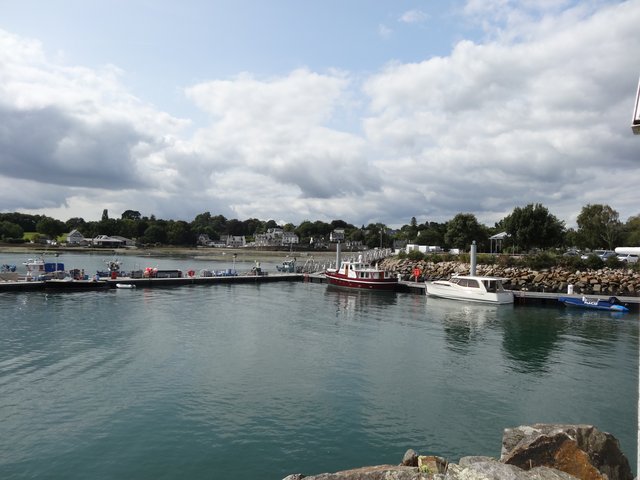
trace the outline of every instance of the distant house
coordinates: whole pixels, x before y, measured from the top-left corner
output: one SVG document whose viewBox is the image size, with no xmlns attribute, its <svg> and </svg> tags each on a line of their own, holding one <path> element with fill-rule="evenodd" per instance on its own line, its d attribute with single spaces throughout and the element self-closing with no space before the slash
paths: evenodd
<svg viewBox="0 0 640 480">
<path fill-rule="evenodd" d="M 413 251 L 419 251 L 422 253 L 441 253 L 445 251 L 439 246 L 429 246 L 413 244 L 406 244 L 406 253 Z"/>
<path fill-rule="evenodd" d="M 360 240 L 355 241 L 353 240 L 348 240 L 345 242 L 345 246 L 347 249 L 356 250 L 362 250 L 364 249 L 364 245 L 362 241 Z"/>
<path fill-rule="evenodd" d="M 76 228 L 67 234 L 67 244 L 71 246 L 83 246 L 88 244 L 89 240 L 84 237 Z"/>
<path fill-rule="evenodd" d="M 130 239 L 125 237 L 119 236 L 113 236 L 110 238 L 122 240 L 124 242 L 124 246 L 128 247 L 132 247 L 136 244 L 135 240 Z"/>
<path fill-rule="evenodd" d="M 246 244 L 246 240 L 245 236 L 238 236 L 228 235 L 227 238 L 226 242 L 226 246 L 231 247 L 237 248 L 240 247 L 244 247 Z"/>
<path fill-rule="evenodd" d="M 254 238 L 255 240 L 255 246 L 262 247 L 267 247 L 290 246 L 299 243 L 299 236 L 292 232 L 286 232 L 281 228 L 269 228 L 266 233 L 260 234 L 255 234 Z"/>
<path fill-rule="evenodd" d="M 91 242 L 94 247 L 103 248 L 119 248 L 125 246 L 125 242 L 118 238 L 112 237 L 105 235 L 100 235 L 94 238 L 93 238 Z"/>
<path fill-rule="evenodd" d="M 321 250 L 328 249 L 329 245 L 329 243 L 321 236 L 312 236 L 310 239 L 310 246 L 317 250 Z"/>
<path fill-rule="evenodd" d="M 336 242 L 340 241 L 340 242 L 344 241 L 345 237 L 345 230 L 343 229 L 334 229 L 330 234 L 330 238 L 329 238 L 331 242 Z"/>
<path fill-rule="evenodd" d="M 208 234 L 200 234 L 198 237 L 197 244 L 203 246 L 209 246 L 210 241 L 211 242 L 210 238 Z"/>
<path fill-rule="evenodd" d="M 282 239 L 282 244 L 285 245 L 290 245 L 297 244 L 299 243 L 299 239 L 298 235 L 292 232 L 283 232 Z"/>
</svg>

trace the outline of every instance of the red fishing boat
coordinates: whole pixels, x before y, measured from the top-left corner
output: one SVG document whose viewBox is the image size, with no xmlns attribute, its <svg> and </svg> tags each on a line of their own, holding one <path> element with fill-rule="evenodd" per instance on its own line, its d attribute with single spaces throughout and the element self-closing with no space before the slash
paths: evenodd
<svg viewBox="0 0 640 480">
<path fill-rule="evenodd" d="M 366 263 L 360 259 L 357 261 L 342 261 L 339 268 L 330 268 L 325 271 L 325 276 L 329 284 L 348 288 L 378 290 L 389 291 L 395 291 L 398 284 L 398 278 L 392 274 L 392 273 Z"/>
</svg>

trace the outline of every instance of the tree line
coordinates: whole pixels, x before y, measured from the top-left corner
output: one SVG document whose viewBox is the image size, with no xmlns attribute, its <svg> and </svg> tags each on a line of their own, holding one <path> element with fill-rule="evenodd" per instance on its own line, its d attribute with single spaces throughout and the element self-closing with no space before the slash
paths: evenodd
<svg viewBox="0 0 640 480">
<path fill-rule="evenodd" d="M 330 222 L 304 220 L 298 225 L 291 224 L 279 225 L 273 220 L 264 221 L 252 218 L 243 221 L 205 212 L 198 215 L 191 221 L 157 219 L 153 214 L 149 218 L 134 210 L 127 210 L 118 218 L 110 218 L 106 209 L 100 221 L 88 221 L 74 216 L 65 222 L 47 216 L 18 213 L 0 213 L 0 240 L 4 242 L 25 242 L 25 233 L 34 233 L 54 239 L 75 229 L 86 238 L 93 238 L 99 235 L 118 236 L 134 239 L 141 245 L 195 246 L 201 234 L 205 234 L 213 241 L 223 239 L 228 235 L 248 237 L 249 242 L 254 236 L 274 227 L 296 233 L 300 239 L 300 245 L 308 245 L 312 239 L 327 238 L 336 228 L 345 230 L 345 240 L 359 242 L 368 247 L 392 247 L 395 241 L 467 250 L 472 241 L 476 241 L 479 251 L 490 251 L 490 236 L 503 232 L 508 235 L 500 245 L 503 252 L 520 253 L 554 248 L 611 249 L 621 245 L 633 246 L 640 245 L 640 215 L 631 217 L 623 223 L 614 209 L 607 205 L 591 204 L 584 206 L 577 218 L 577 229 L 566 228 L 565 222 L 560 220 L 541 204 L 530 204 L 524 207 L 517 207 L 508 215 L 492 226 L 482 225 L 473 213 L 459 213 L 450 220 L 442 223 L 429 221 L 419 224 L 414 216 L 399 229 L 393 230 L 381 223 L 355 226 L 343 220 L 334 220 Z"/>
</svg>

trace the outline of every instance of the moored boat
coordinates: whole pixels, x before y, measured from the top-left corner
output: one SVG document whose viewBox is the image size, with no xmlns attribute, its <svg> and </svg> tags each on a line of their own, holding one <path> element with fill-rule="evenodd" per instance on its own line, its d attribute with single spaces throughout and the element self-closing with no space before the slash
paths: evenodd
<svg viewBox="0 0 640 480">
<path fill-rule="evenodd" d="M 396 291 L 398 283 L 398 278 L 390 272 L 364 262 L 360 258 L 356 261 L 345 260 L 340 263 L 340 268 L 328 268 L 325 272 L 325 276 L 329 284 L 342 287 L 358 289 L 365 289 L 385 291 Z"/>
<path fill-rule="evenodd" d="M 513 293 L 504 289 L 501 278 L 497 277 L 477 276 L 471 275 L 469 276 L 454 276 L 447 280 L 438 280 L 425 282 L 425 289 L 428 296 L 465 301 L 479 302 L 493 304 L 512 304 L 514 301 Z"/>
<path fill-rule="evenodd" d="M 629 308 L 620 302 L 616 297 L 612 296 L 607 299 L 589 298 L 585 296 L 579 297 L 570 297 L 566 296 L 564 297 L 559 297 L 558 301 L 562 303 L 566 306 L 582 308 L 618 312 L 628 312 Z"/>
</svg>

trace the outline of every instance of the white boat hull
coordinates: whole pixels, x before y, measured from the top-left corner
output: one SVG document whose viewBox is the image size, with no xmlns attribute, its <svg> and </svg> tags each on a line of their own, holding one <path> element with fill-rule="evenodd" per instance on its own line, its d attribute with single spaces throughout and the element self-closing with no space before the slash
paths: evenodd
<svg viewBox="0 0 640 480">
<path fill-rule="evenodd" d="M 453 282 L 440 280 L 429 282 L 425 282 L 426 292 L 428 296 L 460 301 L 475 302 L 490 304 L 513 304 L 514 297 L 512 292 L 504 290 L 500 287 L 497 291 L 487 291 L 484 287 L 482 280 L 488 280 L 497 281 L 497 279 L 483 277 L 467 277 L 474 278 L 478 281 L 479 287 L 472 287 L 462 286 Z"/>
</svg>

